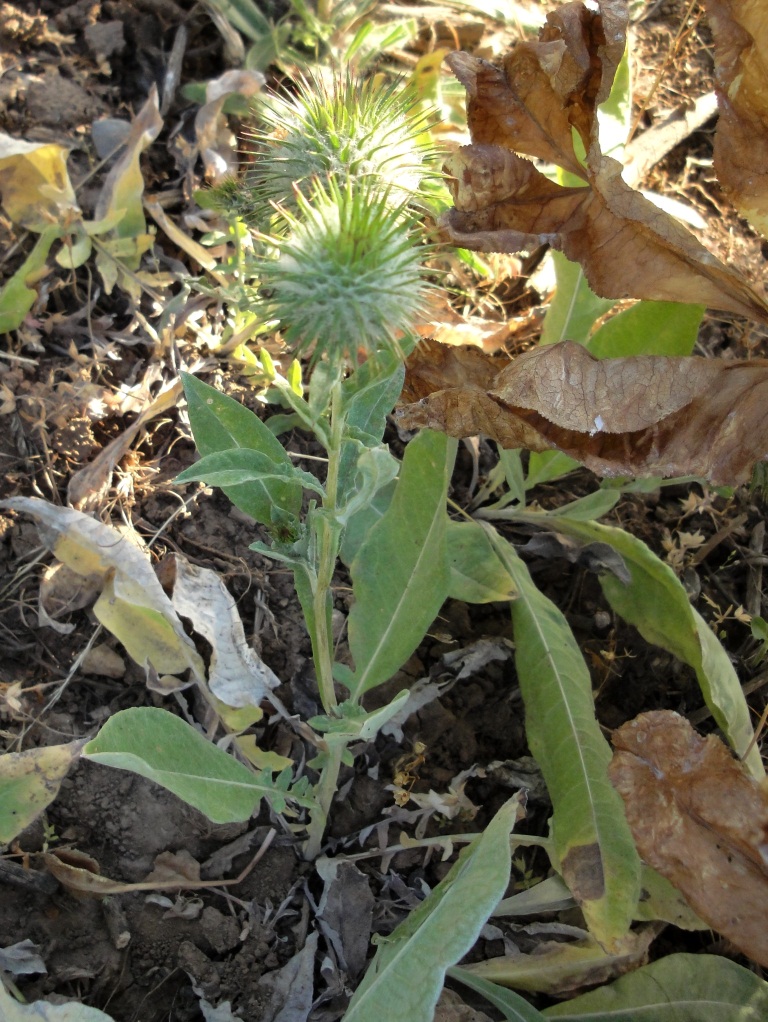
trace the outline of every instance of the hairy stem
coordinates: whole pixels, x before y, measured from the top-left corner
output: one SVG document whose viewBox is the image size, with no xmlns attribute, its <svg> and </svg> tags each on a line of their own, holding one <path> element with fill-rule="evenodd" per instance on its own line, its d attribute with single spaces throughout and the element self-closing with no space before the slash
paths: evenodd
<svg viewBox="0 0 768 1022">
<path fill-rule="evenodd" d="M 321 702 L 326 713 L 333 716 L 338 707 L 333 678 L 333 638 L 331 633 L 332 579 L 338 557 L 341 529 L 337 520 L 338 486 L 344 419 L 342 408 L 341 378 L 333 384 L 331 395 L 331 427 L 327 446 L 328 470 L 325 486 L 326 494 L 321 511 L 315 516 L 316 574 L 313 590 L 313 612 L 314 624 L 312 639 L 315 668 Z M 312 860 L 319 854 L 333 798 L 337 789 L 342 758 L 348 742 L 348 736 L 326 735 L 327 753 L 315 791 L 318 807 L 311 812 L 305 858 Z"/>
<path fill-rule="evenodd" d="M 326 761 L 322 769 L 315 793 L 318 803 L 318 808 L 312 811 L 308 831 L 308 838 L 304 853 L 306 860 L 315 860 L 320 852 L 333 798 L 337 790 L 339 774 L 343 756 L 347 743 L 347 736 L 328 735 Z"/>
<path fill-rule="evenodd" d="M 338 480 L 342 446 L 343 416 L 341 409 L 341 385 L 339 380 L 333 385 L 331 400 L 331 427 L 328 448 L 328 470 L 323 511 L 316 519 L 317 563 L 317 576 L 314 591 L 314 609 L 315 639 L 313 652 L 317 679 L 321 702 L 326 713 L 333 714 L 338 704 L 334 690 L 333 673 L 333 639 L 330 628 L 331 616 L 331 585 L 339 550 L 340 529 L 336 520 Z"/>
</svg>

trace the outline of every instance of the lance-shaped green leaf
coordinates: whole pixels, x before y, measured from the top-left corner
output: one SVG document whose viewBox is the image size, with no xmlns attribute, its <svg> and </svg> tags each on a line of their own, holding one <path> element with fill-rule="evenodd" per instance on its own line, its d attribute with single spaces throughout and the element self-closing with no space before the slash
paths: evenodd
<svg viewBox="0 0 768 1022">
<path fill-rule="evenodd" d="M 449 977 L 467 986 L 488 1000 L 504 1017 L 509 1022 L 544 1022 L 544 1016 L 520 995 L 486 979 L 461 968 L 451 968 L 448 972 Z"/>
<path fill-rule="evenodd" d="M 675 954 L 663 958 L 615 981 L 567 1002 L 546 1009 L 543 1013 L 546 1018 L 557 1018 L 564 1022 L 687 1022 L 761 1022 L 768 1017 L 768 983 L 740 965 L 719 956 L 690 954 Z"/>
<path fill-rule="evenodd" d="M 669 651 L 694 669 L 705 701 L 717 723 L 738 755 L 745 757 L 745 764 L 758 781 L 765 776 L 761 756 L 754 742 L 749 710 L 737 676 L 726 652 L 704 620 L 692 606 L 680 581 L 671 569 L 654 554 L 645 543 L 621 529 L 592 522 L 581 522 L 555 516 L 526 515 L 525 518 L 587 542 L 600 541 L 610 544 L 622 557 L 631 575 L 628 585 L 607 574 L 601 578 L 602 589 L 613 609 L 630 624 L 634 625 L 646 640 Z"/>
<path fill-rule="evenodd" d="M 251 484 L 261 484 L 268 491 L 273 487 L 288 484 L 311 490 L 323 496 L 325 490 L 315 477 L 285 461 L 275 462 L 259 451 L 247 449 L 233 449 L 204 456 L 196 463 L 177 477 L 176 482 L 202 481 L 223 488 Z"/>
<path fill-rule="evenodd" d="M 263 798 L 267 798 L 277 812 L 284 811 L 287 800 L 313 808 L 315 801 L 305 795 L 306 785 L 289 787 L 290 771 L 273 780 L 270 770 L 254 773 L 173 714 L 157 708 L 139 707 L 121 711 L 110 717 L 98 735 L 83 748 L 83 756 L 101 764 L 134 772 L 159 784 L 202 812 L 215 823 L 239 822 L 249 819 Z"/>
<path fill-rule="evenodd" d="M 446 877 L 389 937 L 381 938 L 376 955 L 352 1000 L 343 1022 L 369 1022 L 373 1019 L 385 1019 L 389 1022 L 431 1022 L 446 970 L 470 950 L 491 912 L 504 893 L 509 880 L 511 861 L 509 836 L 517 819 L 519 802 L 516 797 L 502 807 L 482 834 L 461 855 Z"/>
<path fill-rule="evenodd" d="M 217 453 L 239 449 L 257 451 L 275 465 L 281 466 L 288 472 L 293 466 L 281 443 L 272 432 L 254 413 L 238 402 L 222 394 L 193 376 L 182 374 L 192 430 L 197 447 L 203 457 Z M 269 525 L 273 520 L 273 509 L 278 508 L 289 516 L 298 517 L 301 508 L 302 486 L 295 480 L 275 480 L 268 484 L 259 480 L 223 487 L 225 493 L 238 508 L 258 521 Z"/>
<path fill-rule="evenodd" d="M 383 517 L 373 528 L 358 551 L 351 566 L 354 600 L 348 620 L 350 649 L 355 663 L 355 675 L 346 681 L 353 699 L 391 678 L 414 651 L 448 595 L 450 578 L 445 539 L 447 517 L 445 510 L 448 483 L 455 456 L 456 442 L 439 433 L 425 429 L 408 445 L 393 499 Z"/>
<path fill-rule="evenodd" d="M 510 600 L 516 595 L 514 583 L 491 545 L 486 531 L 478 521 L 460 522 L 448 521 L 446 538 L 451 577 L 449 594 L 451 598 L 470 603 L 484 603 Z"/>
<path fill-rule="evenodd" d="M 535 587 L 527 568 L 511 547 L 489 528 L 488 535 L 519 592 L 512 605 L 517 674 L 526 710 L 526 732 L 530 748 L 542 771 L 553 802 L 552 833 L 563 877 L 582 909 L 592 934 L 609 951 L 620 951 L 629 930 L 640 889 L 640 863 L 620 798 L 609 781 L 607 769 L 612 753 L 595 717 L 590 674 L 569 625 L 557 607 Z"/>
<path fill-rule="evenodd" d="M 35 286 L 45 274 L 46 261 L 53 243 L 61 236 L 62 228 L 56 223 L 43 229 L 32 250 L 22 264 L 0 290 L 0 334 L 5 334 L 19 327 L 37 299 L 37 292 Z"/>
</svg>

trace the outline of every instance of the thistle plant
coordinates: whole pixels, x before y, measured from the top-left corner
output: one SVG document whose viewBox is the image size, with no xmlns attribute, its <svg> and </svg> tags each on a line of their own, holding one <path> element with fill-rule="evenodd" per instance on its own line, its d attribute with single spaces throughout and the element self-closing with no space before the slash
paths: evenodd
<svg viewBox="0 0 768 1022">
<path fill-rule="evenodd" d="M 342 761 L 349 761 L 348 746 L 363 736 L 370 738 L 404 701 L 399 697 L 388 711 L 368 715 L 360 703 L 364 691 L 387 680 L 414 650 L 438 608 L 425 599 L 404 628 L 382 638 L 375 652 L 366 648 L 350 618 L 350 646 L 356 670 L 336 661 L 331 626 L 333 577 L 344 540 L 347 563 L 354 562 L 355 548 L 373 541 L 371 506 L 385 490 L 390 493 L 401 466 L 382 442 L 386 418 L 402 387 L 404 355 L 414 346 L 411 332 L 429 287 L 423 262 L 430 249 L 413 211 L 430 150 L 422 138 L 427 119 L 414 111 L 410 97 L 389 86 L 381 88 L 346 77 L 315 93 L 304 83 L 296 100 L 274 102 L 269 136 L 261 135 L 257 177 L 230 191 L 242 220 L 259 224 L 271 213 L 273 233 L 258 235 L 269 250 L 257 267 L 262 319 L 278 323 L 293 354 L 310 354 L 311 373 L 307 396 L 294 368 L 284 376 L 265 351 L 260 356 L 266 382 L 292 412 L 265 425 L 254 416 L 244 429 L 221 431 L 222 423 L 240 415 L 192 377 L 186 381 L 192 427 L 203 459 L 178 478 L 220 484 L 237 505 L 267 526 L 272 542 L 252 547 L 290 566 L 309 632 L 323 717 L 313 719 L 319 753 L 313 763 L 319 773 L 305 854 L 313 859 L 319 852 Z M 295 468 L 274 435 L 291 425 L 310 430 L 325 450 L 327 467 L 323 483 Z M 367 564 L 392 557 L 390 532 L 385 531 L 382 548 L 370 550 L 360 571 L 352 565 L 354 603 L 358 614 L 368 614 L 375 591 Z M 303 489 L 314 493 L 306 514 L 301 515 Z M 350 698 L 339 701 L 335 682 L 346 684 Z M 215 424 L 203 407 L 219 406 Z M 444 471 L 439 471 L 442 504 Z"/>
</svg>

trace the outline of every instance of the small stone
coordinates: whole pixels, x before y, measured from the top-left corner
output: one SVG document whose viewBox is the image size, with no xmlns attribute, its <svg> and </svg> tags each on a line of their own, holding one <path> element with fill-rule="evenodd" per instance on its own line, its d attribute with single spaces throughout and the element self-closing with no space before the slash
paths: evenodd
<svg viewBox="0 0 768 1022">
<path fill-rule="evenodd" d="M 107 59 L 116 54 L 122 53 L 125 47 L 124 27 L 122 21 L 115 21 L 101 22 L 87 25 L 84 31 L 85 40 L 89 48 L 97 60 Z"/>
<path fill-rule="evenodd" d="M 231 916 L 225 915 L 214 907 L 210 906 L 204 909 L 201 919 L 201 926 L 203 933 L 216 954 L 222 954 L 233 949 L 240 943 L 240 928 L 236 920 Z"/>
<path fill-rule="evenodd" d="M 27 94 L 25 114 L 31 123 L 64 129 L 90 124 L 93 119 L 102 112 L 102 105 L 80 86 L 74 82 L 60 75 L 54 70 L 50 70 L 40 78 L 30 83 Z"/>
</svg>

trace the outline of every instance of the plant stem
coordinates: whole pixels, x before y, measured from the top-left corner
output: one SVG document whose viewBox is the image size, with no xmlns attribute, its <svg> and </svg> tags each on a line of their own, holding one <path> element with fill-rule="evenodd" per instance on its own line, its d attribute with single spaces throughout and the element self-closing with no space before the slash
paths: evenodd
<svg viewBox="0 0 768 1022">
<path fill-rule="evenodd" d="M 342 409 L 341 375 L 331 388 L 331 427 L 327 446 L 328 470 L 325 486 L 326 493 L 322 510 L 316 514 L 315 523 L 317 551 L 316 558 L 316 576 L 313 589 L 313 608 L 314 626 L 312 638 L 315 669 L 321 701 L 326 714 L 334 715 L 338 707 L 333 678 L 333 638 L 331 632 L 331 586 L 338 555 L 341 530 L 336 518 L 344 420 Z M 339 773 L 343 755 L 349 740 L 348 736 L 329 734 L 326 737 L 327 753 L 315 791 L 318 807 L 311 812 L 305 851 L 306 858 L 312 860 L 319 854 L 333 798 L 337 790 Z"/>
<path fill-rule="evenodd" d="M 330 629 L 330 619 L 331 585 L 338 554 L 340 530 L 336 520 L 338 480 L 342 446 L 343 416 L 341 409 L 341 384 L 340 379 L 333 384 L 331 398 L 331 427 L 328 448 L 328 472 L 325 486 L 326 492 L 322 514 L 317 515 L 317 576 L 314 591 L 315 642 L 313 651 L 320 698 L 326 713 L 332 714 L 338 706 L 333 683 L 333 639 Z"/>
<path fill-rule="evenodd" d="M 320 852 L 333 798 L 337 790 L 339 774 L 343 756 L 347 743 L 347 736 L 329 735 L 326 737 L 327 745 L 326 761 L 322 769 L 315 793 L 318 803 L 318 808 L 312 811 L 308 831 L 308 838 L 304 852 L 305 858 L 311 861 L 317 858 Z"/>
</svg>

